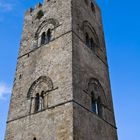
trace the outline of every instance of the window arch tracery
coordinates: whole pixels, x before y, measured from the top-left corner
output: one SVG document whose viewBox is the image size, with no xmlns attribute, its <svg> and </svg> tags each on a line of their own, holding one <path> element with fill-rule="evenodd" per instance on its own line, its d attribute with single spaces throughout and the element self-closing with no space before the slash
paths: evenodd
<svg viewBox="0 0 140 140">
<path fill-rule="evenodd" d="M 50 18 L 51 19 L 46 19 L 40 24 L 35 33 L 34 36 L 33 46 L 37 46 L 38 47 L 42 45 L 44 45 L 48 43 L 54 39 L 55 37 L 55 27 L 56 29 L 59 25 L 59 23 L 56 19 Z"/>
<path fill-rule="evenodd" d="M 96 33 L 96 32 L 89 22 L 88 21 L 84 21 L 82 27 L 84 33 L 85 43 L 87 47 L 94 51 L 100 46 L 98 36 Z"/>
<path fill-rule="evenodd" d="M 98 115 L 98 116 L 102 117 L 103 113 L 103 106 L 106 106 L 107 104 L 107 102 L 105 94 L 103 89 L 101 85 L 97 79 L 93 78 L 92 77 L 89 81 L 88 86 L 88 91 L 90 95 L 91 99 L 91 111 Z"/>
</svg>

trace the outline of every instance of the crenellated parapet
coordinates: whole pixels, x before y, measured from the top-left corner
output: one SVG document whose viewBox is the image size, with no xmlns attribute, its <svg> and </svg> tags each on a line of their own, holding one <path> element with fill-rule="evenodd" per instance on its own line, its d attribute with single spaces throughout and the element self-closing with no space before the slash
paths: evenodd
<svg viewBox="0 0 140 140">
<path fill-rule="evenodd" d="M 34 8 L 31 7 L 25 12 L 25 16 L 27 14 L 31 14 L 32 13 L 36 10 L 40 10 L 42 8 L 43 4 L 42 3 L 38 3 L 37 6 L 36 4 Z"/>
</svg>

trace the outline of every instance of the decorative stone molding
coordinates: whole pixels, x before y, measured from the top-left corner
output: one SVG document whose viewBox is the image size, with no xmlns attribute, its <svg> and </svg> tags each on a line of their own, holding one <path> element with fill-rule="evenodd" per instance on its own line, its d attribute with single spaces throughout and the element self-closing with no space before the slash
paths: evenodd
<svg viewBox="0 0 140 140">
<path fill-rule="evenodd" d="M 44 27 L 47 27 L 49 25 L 53 25 L 53 28 L 56 28 L 59 24 L 59 23 L 56 19 L 50 18 L 51 19 L 47 19 L 42 22 L 39 26 L 35 34 L 35 39 L 39 38 L 38 37 L 38 36 Z"/>
<path fill-rule="evenodd" d="M 107 99 L 103 88 L 99 81 L 95 78 L 91 78 L 88 83 L 88 89 L 87 87 L 88 91 L 88 92 L 90 95 L 92 91 L 94 94 L 94 98 L 96 99 L 100 98 L 101 99 L 101 103 L 105 106 L 107 105 Z"/>
<path fill-rule="evenodd" d="M 90 37 L 92 37 L 97 46 L 100 46 L 100 44 L 98 36 L 95 30 L 90 23 L 86 20 L 82 23 L 81 29 L 82 29 L 84 34 L 88 33 Z"/>
<path fill-rule="evenodd" d="M 49 77 L 45 76 L 43 76 L 39 77 L 36 81 L 35 80 L 29 89 L 28 94 L 27 92 L 27 97 L 28 99 L 33 98 L 34 98 L 34 94 L 39 92 L 40 91 L 36 91 L 39 89 L 45 91 L 43 92 L 49 91 L 53 89 L 53 83 L 51 79 Z"/>
</svg>

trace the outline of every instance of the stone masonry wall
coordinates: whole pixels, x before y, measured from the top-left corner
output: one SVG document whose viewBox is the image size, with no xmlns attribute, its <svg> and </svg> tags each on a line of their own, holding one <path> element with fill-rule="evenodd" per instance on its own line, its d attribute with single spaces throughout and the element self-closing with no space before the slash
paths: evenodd
<svg viewBox="0 0 140 140">
<path fill-rule="evenodd" d="M 72 103 L 68 103 L 55 108 L 51 108 L 45 111 L 29 116 L 10 122 L 7 127 L 7 131 L 6 135 L 5 140 L 33 140 L 34 136 L 35 137 L 39 140 L 73 140 L 73 110 Z"/>
<path fill-rule="evenodd" d="M 67 0 L 59 1 L 52 0 L 43 6 L 39 5 L 33 10 L 31 9 L 26 12 L 21 43 L 15 77 L 8 118 L 6 134 L 5 140 L 27 140 L 32 139 L 36 136 L 40 140 L 44 140 L 47 136 L 47 140 L 72 140 L 72 119 L 73 113 L 71 100 L 73 95 L 72 92 L 72 49 L 71 16 L 71 0 Z M 30 112 L 31 100 L 26 97 L 32 84 L 36 80 L 41 76 L 45 76 L 49 77 L 52 81 L 53 85 L 53 90 L 47 93 L 46 97 L 47 99 L 45 104 L 48 105 L 40 112 L 36 113 Z M 52 36 L 52 40 L 48 44 L 40 46 L 36 42 L 39 38 L 35 37 L 38 30 L 43 26 L 42 30 L 46 25 L 46 24 L 50 26 L 54 25 Z M 40 20 L 36 18 L 37 14 L 40 9 L 44 12 L 44 16 Z"/>
</svg>

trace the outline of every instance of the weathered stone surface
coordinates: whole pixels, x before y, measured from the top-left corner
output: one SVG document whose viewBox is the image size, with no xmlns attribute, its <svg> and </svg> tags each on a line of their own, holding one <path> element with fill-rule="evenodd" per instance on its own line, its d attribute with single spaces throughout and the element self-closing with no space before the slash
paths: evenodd
<svg viewBox="0 0 140 140">
<path fill-rule="evenodd" d="M 25 117 L 19 119 L 11 122 L 9 124 L 7 127 L 6 140 L 27 140 L 31 139 L 31 140 L 35 137 L 40 140 L 48 139 L 51 140 L 72 140 L 73 134 L 73 127 L 72 123 L 73 119 L 73 110 L 72 103 L 67 103 L 67 104 L 51 109 L 49 109 L 45 111 Z"/>
<path fill-rule="evenodd" d="M 21 42 L 15 78 L 9 112 L 5 140 L 33 140 L 34 136 L 38 140 L 95 140 L 93 139 L 102 140 L 117 140 L 116 126 L 114 116 L 112 98 L 111 93 L 105 44 L 100 10 L 94 1 L 94 9 L 91 9 L 91 1 L 87 0 L 88 4 L 85 3 L 85 0 L 48 0 L 50 1 L 45 1 L 43 5 L 39 4 L 34 9 L 30 9 L 26 12 L 25 17 Z M 96 79 L 100 83 L 99 94 L 102 100 L 102 117 L 92 111 L 91 89 L 89 87 L 89 81 L 91 78 Z M 43 109 L 35 113 L 36 99 L 36 93 L 40 94 L 43 90 Z M 42 34 L 50 29 L 51 31 L 51 40 L 46 44 L 42 45 Z M 85 35 L 87 32 L 93 39 L 95 48 L 91 49 L 86 46 Z M 37 16 L 39 11 L 43 12 L 42 16 Z"/>
</svg>

